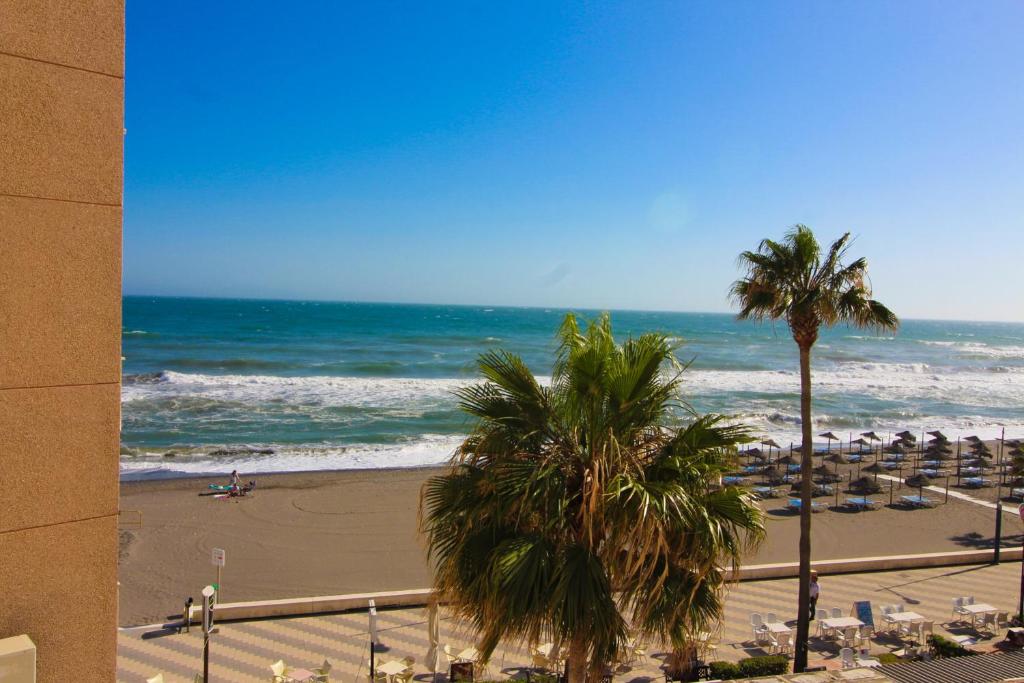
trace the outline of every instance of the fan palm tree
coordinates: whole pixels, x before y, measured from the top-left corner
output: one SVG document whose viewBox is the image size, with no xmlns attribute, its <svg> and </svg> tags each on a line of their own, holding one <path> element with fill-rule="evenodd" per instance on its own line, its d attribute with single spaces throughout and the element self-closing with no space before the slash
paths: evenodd
<svg viewBox="0 0 1024 683">
<path fill-rule="evenodd" d="M 477 362 L 484 381 L 457 391 L 461 408 L 475 419 L 473 430 L 453 455 L 448 471 L 425 482 L 420 506 L 421 526 L 435 570 L 434 589 L 478 632 L 480 652 L 488 658 L 501 639 L 537 643 L 543 636 L 566 646 L 570 682 L 598 681 L 609 663 L 616 661 L 628 637 L 627 613 L 641 637 L 662 637 L 684 652 L 698 631 L 708 629 L 721 616 L 725 566 L 737 566 L 744 552 L 763 537 L 762 512 L 746 489 L 716 485 L 723 473 L 734 467 L 735 445 L 749 440 L 745 428 L 725 425 L 719 416 L 698 417 L 679 427 L 681 369 L 667 337 L 650 333 L 616 344 L 607 314 L 581 330 L 574 316 L 568 315 L 559 332 L 560 346 L 549 386 L 542 385 L 518 356 L 502 351 L 485 352 Z"/>
<path fill-rule="evenodd" d="M 822 326 L 830 327 L 841 322 L 880 331 L 895 331 L 899 325 L 896 315 L 881 303 L 871 298 L 871 290 L 867 280 L 867 260 L 861 257 L 848 264 L 843 263 L 851 236 L 847 232 L 832 244 L 824 255 L 812 231 L 807 226 L 796 225 L 781 242 L 763 239 L 756 251 L 744 251 L 738 259 L 746 275 L 732 285 L 731 294 L 740 306 L 739 319 L 768 320 L 785 320 L 799 349 L 802 441 L 801 458 L 802 479 L 799 553 L 800 565 L 799 609 L 794 670 L 800 672 L 806 668 L 809 608 L 812 440 L 810 356 Z"/>
</svg>

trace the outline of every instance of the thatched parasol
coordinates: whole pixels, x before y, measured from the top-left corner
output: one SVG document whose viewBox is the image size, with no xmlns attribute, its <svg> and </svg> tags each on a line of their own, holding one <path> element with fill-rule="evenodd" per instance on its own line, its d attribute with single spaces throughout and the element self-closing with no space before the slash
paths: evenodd
<svg viewBox="0 0 1024 683">
<path fill-rule="evenodd" d="M 964 437 L 964 440 L 970 442 L 974 444 L 982 443 L 982 441 L 979 437 L 975 435 L 971 435 L 971 436 Z"/>
<path fill-rule="evenodd" d="M 916 436 L 909 431 L 905 430 L 894 435 L 898 437 L 905 442 L 912 445 L 916 443 Z"/>
<path fill-rule="evenodd" d="M 777 485 L 784 482 L 784 474 L 781 469 L 781 468 L 773 466 L 765 469 L 762 473 L 765 481 L 771 485 Z"/>
<path fill-rule="evenodd" d="M 776 460 L 777 463 L 787 465 L 791 464 L 795 464 L 799 461 L 791 455 L 787 455 L 781 457 Z"/>
<path fill-rule="evenodd" d="M 839 481 L 840 479 L 839 475 L 823 464 L 813 468 L 812 473 L 818 477 L 821 480 L 829 483 Z"/>
<path fill-rule="evenodd" d="M 836 436 L 833 432 L 829 431 L 824 433 L 819 434 L 819 437 L 827 439 L 827 453 L 828 451 L 830 454 L 831 444 L 832 441 L 841 441 L 840 437 Z"/>
<path fill-rule="evenodd" d="M 921 488 L 925 486 L 931 485 L 932 481 L 930 477 L 922 473 L 919 473 L 905 479 L 905 483 L 909 486 Z"/>
<path fill-rule="evenodd" d="M 761 445 L 772 447 L 777 449 L 781 449 L 781 447 L 774 439 L 768 438 L 761 441 Z"/>
<path fill-rule="evenodd" d="M 917 487 L 919 500 L 923 497 L 923 487 L 931 485 L 931 479 L 926 475 L 922 473 L 919 473 L 905 479 L 906 483 L 909 486 Z"/>
<path fill-rule="evenodd" d="M 866 494 L 877 493 L 881 488 L 875 479 L 866 476 L 855 479 L 851 482 L 849 488 L 857 493 Z"/>
<path fill-rule="evenodd" d="M 835 453 L 837 454 L 832 454 L 826 457 L 826 461 L 827 460 L 836 464 L 848 464 L 849 462 L 845 456 L 840 452 Z"/>
<path fill-rule="evenodd" d="M 872 441 L 882 441 L 881 437 L 877 435 L 874 431 L 867 432 L 861 433 L 861 436 L 866 438 Z"/>
<path fill-rule="evenodd" d="M 862 447 L 870 445 L 864 438 L 860 438 L 855 439 L 850 442 L 851 446 L 855 444 Z"/>
<path fill-rule="evenodd" d="M 889 472 L 880 462 L 876 462 L 864 468 L 864 471 L 872 472 L 875 476 L 875 480 L 877 480 L 877 474 L 881 472 Z"/>
</svg>

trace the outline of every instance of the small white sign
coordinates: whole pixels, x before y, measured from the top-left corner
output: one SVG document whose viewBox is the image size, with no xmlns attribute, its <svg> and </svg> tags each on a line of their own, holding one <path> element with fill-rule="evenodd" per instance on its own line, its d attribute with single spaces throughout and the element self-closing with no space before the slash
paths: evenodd
<svg viewBox="0 0 1024 683">
<path fill-rule="evenodd" d="M 212 563 L 214 566 L 225 567 L 225 550 L 220 548 L 214 548 L 212 551 Z"/>
</svg>

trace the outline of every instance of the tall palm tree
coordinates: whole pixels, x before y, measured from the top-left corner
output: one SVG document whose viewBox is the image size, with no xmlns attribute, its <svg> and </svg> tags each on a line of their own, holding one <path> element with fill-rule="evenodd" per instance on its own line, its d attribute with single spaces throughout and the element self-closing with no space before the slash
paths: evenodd
<svg viewBox="0 0 1024 683">
<path fill-rule="evenodd" d="M 881 303 L 871 298 L 871 290 L 867 280 L 867 260 L 859 258 L 848 264 L 843 264 L 851 234 L 846 233 L 832 244 L 824 255 L 812 231 L 806 226 L 796 225 L 781 242 L 764 239 L 756 251 L 745 251 L 738 257 L 746 276 L 732 284 L 731 293 L 740 306 L 739 319 L 770 320 L 785 320 L 799 349 L 802 441 L 801 458 L 801 509 L 800 513 L 798 626 L 793 670 L 800 672 L 806 668 L 809 621 L 809 608 L 812 453 L 811 388 L 811 350 L 822 326 L 830 327 L 841 322 L 880 331 L 895 331 L 899 325 L 896 315 Z"/>
<path fill-rule="evenodd" d="M 446 472 L 430 478 L 423 487 L 420 514 L 430 557 L 435 566 L 434 589 L 478 631 L 480 652 L 488 658 L 501 639 L 535 643 L 545 637 L 566 645 L 570 682 L 599 681 L 607 665 L 616 659 L 628 638 L 627 613 L 640 635 L 664 637 L 682 651 L 697 632 L 716 622 L 722 610 L 723 566 L 738 564 L 744 551 L 763 536 L 762 512 L 745 489 L 716 485 L 733 463 L 736 444 L 749 439 L 744 428 L 724 425 L 720 416 L 697 417 L 679 428 L 681 372 L 671 342 L 661 334 L 647 334 L 616 344 L 607 314 L 581 330 L 574 316 L 567 316 L 559 332 L 560 346 L 549 386 L 541 384 L 518 356 L 500 350 L 483 354 L 477 362 L 484 381 L 456 392 L 463 410 L 476 419 L 472 432 L 456 451 Z"/>
</svg>

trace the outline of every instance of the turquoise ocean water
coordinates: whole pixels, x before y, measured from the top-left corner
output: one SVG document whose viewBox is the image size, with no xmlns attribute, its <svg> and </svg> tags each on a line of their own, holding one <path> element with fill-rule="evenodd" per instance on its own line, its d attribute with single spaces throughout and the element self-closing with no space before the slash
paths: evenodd
<svg viewBox="0 0 1024 683">
<path fill-rule="evenodd" d="M 414 466 L 443 462 L 468 428 L 450 392 L 475 379 L 475 357 L 488 349 L 505 348 L 519 353 L 542 379 L 550 372 L 556 330 L 566 310 L 559 309 L 124 297 L 122 467 L 126 475 L 158 476 L 237 469 L 243 472 Z M 850 432 L 943 429 L 948 435 L 1024 436 L 1024 324 L 906 321 L 895 338 L 840 327 L 823 333 L 814 354 L 815 431 L 831 430 L 846 437 Z M 797 353 L 786 327 L 736 322 L 731 315 L 617 311 L 611 315 L 619 337 L 656 329 L 681 340 L 680 357 L 694 361 L 685 375 L 685 397 L 696 410 L 727 413 L 782 442 L 799 439 Z"/>
</svg>

